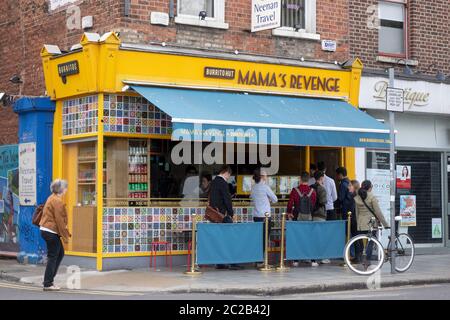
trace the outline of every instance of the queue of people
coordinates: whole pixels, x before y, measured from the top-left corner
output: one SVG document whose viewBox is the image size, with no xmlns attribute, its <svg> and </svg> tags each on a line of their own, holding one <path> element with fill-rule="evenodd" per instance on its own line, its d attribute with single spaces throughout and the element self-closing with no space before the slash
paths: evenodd
<svg viewBox="0 0 450 320">
<path fill-rule="evenodd" d="M 338 211 L 340 219 L 347 220 L 349 211 L 352 215 L 351 224 L 351 236 L 366 234 L 369 230 L 369 223 L 372 217 L 376 218 L 377 223 L 388 229 L 389 225 L 384 217 L 376 198 L 372 193 L 372 183 L 368 180 L 363 181 L 361 186 L 357 180 L 350 180 L 347 176 L 347 170 L 342 167 L 336 169 L 338 188 L 333 179 L 326 175 L 326 168 L 323 161 L 316 166 L 311 164 L 310 173 L 302 172 L 299 185 L 291 190 L 287 207 L 287 215 L 288 219 L 299 221 L 325 221 L 336 220 Z M 46 242 L 48 250 L 48 260 L 45 272 L 44 283 L 44 290 L 51 291 L 61 290 L 53 282 L 64 255 L 64 249 L 62 242 L 67 243 L 71 235 L 68 230 L 67 223 L 67 211 L 62 198 L 67 191 L 68 186 L 66 180 L 55 180 L 51 185 L 51 196 L 47 199 L 40 222 L 41 235 Z M 215 179 L 209 174 L 202 175 L 200 185 L 201 197 L 208 199 L 208 204 L 219 211 L 224 217 L 222 223 L 234 223 L 234 218 L 232 198 L 228 182 L 233 174 L 230 165 L 223 165 Z M 262 167 L 254 171 L 254 182 L 250 196 L 254 207 L 253 216 L 253 222 L 265 222 L 265 214 L 271 212 L 271 205 L 279 200 L 268 184 L 268 174 Z M 362 244 L 357 243 L 351 252 L 355 262 L 360 261 L 362 253 Z M 241 270 L 241 266 L 233 264 L 231 265 L 217 265 L 217 269 Z M 313 260 L 308 262 L 315 267 L 319 265 L 318 261 Z M 370 257 L 373 253 L 369 246 L 366 253 Z M 269 215 L 269 235 L 271 228 L 271 219 Z M 331 263 L 327 258 L 320 263 Z M 190 175 L 195 176 L 194 171 Z M 294 266 L 299 263 L 294 262 Z"/>
</svg>

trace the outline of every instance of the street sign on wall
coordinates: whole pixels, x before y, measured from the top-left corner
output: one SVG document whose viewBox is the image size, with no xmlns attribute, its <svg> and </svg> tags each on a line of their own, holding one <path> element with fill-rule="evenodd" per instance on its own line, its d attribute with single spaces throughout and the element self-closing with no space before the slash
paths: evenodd
<svg viewBox="0 0 450 320">
<path fill-rule="evenodd" d="M 265 30 L 277 28 L 281 26 L 281 0 L 252 0 L 252 13 L 251 32 L 255 32 Z"/>
<path fill-rule="evenodd" d="M 32 206 L 36 205 L 36 143 L 24 143 L 19 145 L 19 200 L 21 206 Z"/>
<path fill-rule="evenodd" d="M 387 111 L 399 112 L 403 112 L 404 110 L 404 93 L 403 89 L 394 88 L 388 87 L 386 93 L 386 101 Z"/>
</svg>

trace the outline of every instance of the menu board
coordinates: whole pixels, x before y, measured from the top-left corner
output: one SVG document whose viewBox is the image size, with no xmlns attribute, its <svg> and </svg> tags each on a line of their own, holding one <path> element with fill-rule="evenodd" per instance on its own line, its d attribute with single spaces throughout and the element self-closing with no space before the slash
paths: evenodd
<svg viewBox="0 0 450 320">
<path fill-rule="evenodd" d="M 268 184 L 272 191 L 276 194 L 290 194 L 291 190 L 299 185 L 300 181 L 299 176 L 269 176 L 268 179 Z M 251 194 L 252 187 L 255 183 L 252 176 L 248 175 L 238 176 L 238 194 Z"/>
<path fill-rule="evenodd" d="M 242 192 L 245 193 L 250 193 L 253 185 L 254 184 L 254 180 L 253 180 L 252 176 L 243 176 L 242 181 Z"/>
</svg>

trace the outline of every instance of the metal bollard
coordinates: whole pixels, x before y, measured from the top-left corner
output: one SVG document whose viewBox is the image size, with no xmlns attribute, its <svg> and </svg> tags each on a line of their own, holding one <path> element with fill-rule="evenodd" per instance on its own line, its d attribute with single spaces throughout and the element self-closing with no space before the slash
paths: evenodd
<svg viewBox="0 0 450 320">
<path fill-rule="evenodd" d="M 272 267 L 271 267 L 268 262 L 268 258 L 269 236 L 269 213 L 265 213 L 265 248 L 264 267 L 259 269 L 261 271 L 266 271 L 264 272 L 271 271 L 272 271 Z"/>
<path fill-rule="evenodd" d="M 350 211 L 348 211 L 347 216 L 348 220 L 347 218 L 347 244 L 350 240 L 351 236 L 351 220 L 352 212 Z M 348 267 L 346 263 L 344 263 L 343 267 Z"/>
<path fill-rule="evenodd" d="M 286 214 L 284 211 L 282 214 L 281 237 L 280 248 L 281 249 L 280 256 L 280 264 L 276 271 L 280 272 L 287 271 L 290 269 L 289 268 L 285 266 L 284 262 L 285 256 L 284 258 L 285 240 L 285 228 L 286 218 Z"/>
<path fill-rule="evenodd" d="M 350 211 L 347 213 L 348 217 L 347 222 L 348 220 L 347 227 L 347 244 L 350 240 L 351 236 L 351 220 L 352 212 Z"/>
<path fill-rule="evenodd" d="M 200 275 L 203 273 L 201 272 L 196 270 L 195 266 L 196 264 L 196 215 L 194 212 L 192 215 L 192 241 L 191 260 L 191 270 L 185 272 L 186 275 L 190 275 L 195 276 Z"/>
</svg>

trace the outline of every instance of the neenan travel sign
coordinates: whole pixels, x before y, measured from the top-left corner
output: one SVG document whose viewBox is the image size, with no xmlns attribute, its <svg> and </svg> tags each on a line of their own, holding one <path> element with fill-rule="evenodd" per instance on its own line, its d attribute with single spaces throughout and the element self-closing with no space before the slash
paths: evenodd
<svg viewBox="0 0 450 320">
<path fill-rule="evenodd" d="M 255 32 L 265 30 L 277 28 L 281 26 L 281 0 L 252 0 L 252 15 L 251 32 Z"/>
<path fill-rule="evenodd" d="M 32 206 L 36 205 L 36 143 L 24 143 L 19 145 L 19 195 L 20 205 L 25 206 Z"/>
</svg>

